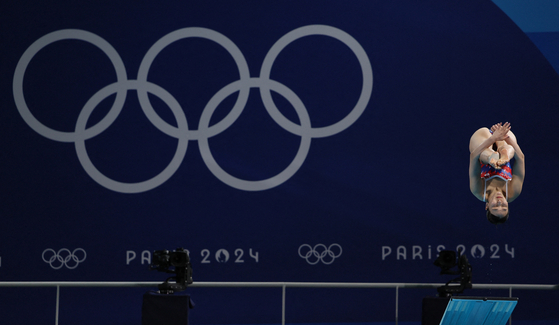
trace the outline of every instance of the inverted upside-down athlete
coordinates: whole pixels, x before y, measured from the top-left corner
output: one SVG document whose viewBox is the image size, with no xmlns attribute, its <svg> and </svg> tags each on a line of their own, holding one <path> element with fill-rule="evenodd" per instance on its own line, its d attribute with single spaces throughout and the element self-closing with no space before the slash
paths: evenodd
<svg viewBox="0 0 559 325">
<path fill-rule="evenodd" d="M 472 136 L 469 143 L 470 157 L 469 169 L 470 189 L 473 195 L 482 201 L 486 202 L 487 218 L 490 222 L 495 224 L 504 223 L 509 218 L 509 203 L 515 200 L 521 193 L 525 176 L 525 157 L 517 143 L 516 136 L 512 133 L 510 123 L 492 125 L 491 130 L 484 127 L 477 130 Z M 514 169 L 510 162 L 514 156 Z"/>
</svg>

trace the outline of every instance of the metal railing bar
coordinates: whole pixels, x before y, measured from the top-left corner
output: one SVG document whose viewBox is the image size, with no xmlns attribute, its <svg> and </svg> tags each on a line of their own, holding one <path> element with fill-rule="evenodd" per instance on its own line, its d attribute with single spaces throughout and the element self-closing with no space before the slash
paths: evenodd
<svg viewBox="0 0 559 325">
<path fill-rule="evenodd" d="M 59 323 L 59 310 L 60 292 L 60 286 L 57 286 L 56 296 L 56 300 L 55 321 L 55 325 L 58 325 Z"/>
<path fill-rule="evenodd" d="M 301 288 L 396 288 L 395 315 L 395 324 L 398 325 L 398 308 L 399 288 L 438 288 L 444 284 L 438 283 L 354 283 L 332 282 L 195 282 L 189 287 L 282 287 L 282 325 L 285 325 L 286 301 L 286 287 Z M 56 300 L 55 325 L 58 325 L 59 313 L 60 287 L 152 287 L 156 287 L 162 282 L 124 282 L 114 281 L 110 282 L 100 281 L 0 281 L 0 287 L 56 287 Z M 559 284 L 474 284 L 471 289 L 508 289 L 511 298 L 513 289 L 528 290 L 559 290 Z M 509 317 L 509 325 L 513 322 Z"/>
<path fill-rule="evenodd" d="M 368 283 L 334 282 L 195 282 L 188 287 L 276 287 L 307 288 L 319 287 L 322 288 L 436 288 L 444 284 L 441 283 Z M 156 287 L 162 282 L 123 282 L 113 281 L 109 282 L 101 281 L 0 281 L 0 287 L 103 287 Z M 472 289 L 487 289 L 532 290 L 559 290 L 559 284 L 473 284 Z"/>
<path fill-rule="evenodd" d="M 513 289 L 520 290 L 559 290 L 559 284 L 473 284 L 472 289 L 509 289 L 511 292 Z"/>
<path fill-rule="evenodd" d="M 509 297 L 512 297 L 512 287 L 509 287 Z M 512 314 L 509 318 L 509 325 L 512 325 Z"/>
<path fill-rule="evenodd" d="M 286 287 L 285 284 L 282 288 L 282 325 L 285 325 L 285 318 L 286 300 Z"/>
<path fill-rule="evenodd" d="M 396 299 L 395 312 L 395 325 L 398 325 L 398 299 L 399 287 L 396 287 L 396 295 L 395 293 L 396 298 L 394 299 Z"/>
</svg>

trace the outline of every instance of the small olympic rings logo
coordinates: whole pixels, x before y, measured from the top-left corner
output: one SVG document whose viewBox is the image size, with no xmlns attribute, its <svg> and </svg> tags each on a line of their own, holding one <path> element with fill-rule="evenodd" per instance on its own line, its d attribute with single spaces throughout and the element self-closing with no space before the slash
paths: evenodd
<svg viewBox="0 0 559 325">
<path fill-rule="evenodd" d="M 342 255 L 342 247 L 338 244 L 334 243 L 327 247 L 323 244 L 318 244 L 313 247 L 307 244 L 304 244 L 299 247 L 298 252 L 300 257 L 306 259 L 309 264 L 314 265 L 321 261 L 325 264 L 332 264 L 336 258 Z"/>
<path fill-rule="evenodd" d="M 84 249 L 80 248 L 75 249 L 74 251 L 70 251 L 69 249 L 63 248 L 57 252 L 50 248 L 43 251 L 42 256 L 43 261 L 49 264 L 52 268 L 57 270 L 65 266 L 69 269 L 75 269 L 81 262 L 85 261 L 87 255 Z"/>
<path fill-rule="evenodd" d="M 54 31 L 36 40 L 23 54 L 16 67 L 13 80 L 13 93 L 17 109 L 24 120 L 37 133 L 54 141 L 74 143 L 78 159 L 88 175 L 99 184 L 113 191 L 124 193 L 141 193 L 155 188 L 166 182 L 177 170 L 183 161 L 189 140 L 197 140 L 200 152 L 205 163 L 214 176 L 231 187 L 248 191 L 262 191 L 278 186 L 292 177 L 302 165 L 309 151 L 312 138 L 328 137 L 337 134 L 352 125 L 361 115 L 367 106 L 371 96 L 373 84 L 373 72 L 368 56 L 360 44 L 350 35 L 339 29 L 324 25 L 308 25 L 293 30 L 282 37 L 271 47 L 262 64 L 259 77 L 250 77 L 248 65 L 242 53 L 234 43 L 222 34 L 207 28 L 192 27 L 176 30 L 159 39 L 147 52 L 140 64 L 137 80 L 128 80 L 125 66 L 117 51 L 107 41 L 88 31 L 72 29 Z M 68 39 L 79 40 L 93 44 L 108 56 L 116 72 L 116 81 L 101 89 L 88 100 L 80 112 L 73 132 L 58 131 L 43 124 L 32 114 L 26 102 L 23 89 L 25 71 L 35 55 L 46 46 L 55 42 Z M 296 94 L 285 85 L 270 79 L 273 64 L 280 52 L 293 41 L 311 35 L 323 35 L 335 38 L 350 48 L 358 60 L 362 71 L 362 92 L 350 113 L 334 124 L 322 127 L 312 127 L 310 118 L 304 104 Z M 126 183 L 114 180 L 101 173 L 93 164 L 87 153 L 85 141 L 102 133 L 116 120 L 124 106 L 128 90 L 135 90 L 142 110 L 150 122 L 163 133 L 178 140 L 175 154 L 168 165 L 153 178 L 135 183 Z M 289 132 L 301 137 L 299 148 L 292 162 L 280 173 L 267 179 L 252 181 L 237 178 L 222 169 L 211 153 L 208 139 L 222 133 L 235 122 L 245 108 L 251 88 L 259 88 L 263 103 L 267 112 L 276 123 Z M 233 57 L 239 71 L 239 80 L 232 82 L 217 92 L 205 106 L 196 130 L 190 129 L 183 108 L 169 92 L 148 80 L 148 73 L 153 62 L 160 52 L 174 42 L 193 37 L 208 39 L 220 45 Z M 298 125 L 285 117 L 276 106 L 272 98 L 271 90 L 285 97 L 294 108 L 299 120 Z M 235 104 L 225 118 L 210 126 L 212 115 L 222 101 L 235 92 L 239 93 Z M 168 123 L 158 115 L 149 100 L 148 93 L 160 98 L 170 109 L 175 118 L 176 126 Z M 110 111 L 96 124 L 89 126 L 88 121 L 97 105 L 115 93 L 116 97 Z"/>
</svg>

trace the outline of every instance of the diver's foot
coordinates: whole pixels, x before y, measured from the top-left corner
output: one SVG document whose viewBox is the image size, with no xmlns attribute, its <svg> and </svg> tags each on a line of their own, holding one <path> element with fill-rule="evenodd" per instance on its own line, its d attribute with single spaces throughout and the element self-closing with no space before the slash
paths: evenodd
<svg viewBox="0 0 559 325">
<path fill-rule="evenodd" d="M 498 164 L 499 160 L 500 160 L 499 153 L 495 152 L 489 158 L 489 163 L 493 168 L 497 169 L 501 169 L 500 164 Z"/>
<path fill-rule="evenodd" d="M 498 166 L 502 166 L 508 163 L 510 159 L 509 155 L 508 157 L 508 151 L 505 149 L 507 148 L 500 148 L 498 151 L 500 155 L 499 159 L 495 162 Z"/>
</svg>

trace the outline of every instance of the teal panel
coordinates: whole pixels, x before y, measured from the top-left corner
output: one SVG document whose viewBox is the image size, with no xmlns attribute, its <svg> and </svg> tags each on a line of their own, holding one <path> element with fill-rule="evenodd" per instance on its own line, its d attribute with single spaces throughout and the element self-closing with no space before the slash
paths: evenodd
<svg viewBox="0 0 559 325">
<path fill-rule="evenodd" d="M 441 325 L 504 325 L 509 318 L 517 303 L 516 300 L 467 299 L 453 298 L 449 303 L 441 321 Z"/>
</svg>

